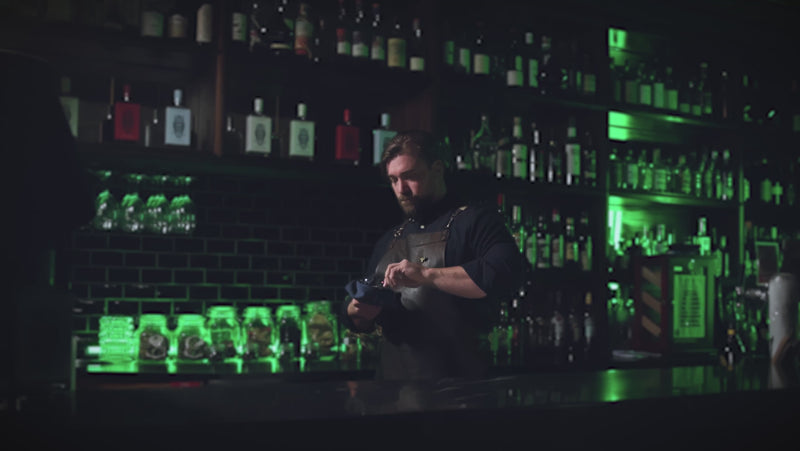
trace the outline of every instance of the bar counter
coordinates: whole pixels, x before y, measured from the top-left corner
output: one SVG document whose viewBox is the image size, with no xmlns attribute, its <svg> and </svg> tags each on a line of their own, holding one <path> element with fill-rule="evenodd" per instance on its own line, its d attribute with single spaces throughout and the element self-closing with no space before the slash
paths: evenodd
<svg viewBox="0 0 800 451">
<path fill-rule="evenodd" d="M 554 371 L 493 377 L 481 380 L 445 380 L 415 383 L 366 380 L 277 378 L 237 376 L 209 378 L 203 381 L 161 379 L 161 383 L 131 382 L 147 380 L 140 378 L 80 387 L 70 396 L 49 399 L 50 406 L 11 417 L 13 441 L 31 449 L 222 449 L 260 448 L 265 449 L 407 449 L 411 447 L 452 446 L 503 448 L 511 446 L 546 449 L 583 446 L 640 449 L 686 448 L 749 449 L 775 443 L 795 450 L 800 442 L 794 432 L 800 406 L 800 383 L 796 364 L 775 367 L 765 359 L 748 359 L 729 370 L 717 364 L 637 368 L 613 368 L 591 371 Z"/>
</svg>

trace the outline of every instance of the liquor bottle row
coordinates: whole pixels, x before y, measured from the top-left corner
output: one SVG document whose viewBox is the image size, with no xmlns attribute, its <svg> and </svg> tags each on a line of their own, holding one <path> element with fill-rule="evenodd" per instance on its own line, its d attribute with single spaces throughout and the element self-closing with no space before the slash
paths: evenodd
<svg viewBox="0 0 800 451">
<path fill-rule="evenodd" d="M 794 206 L 796 201 L 799 172 L 800 161 L 797 157 L 782 161 L 777 160 L 771 161 L 766 158 L 749 167 L 745 168 L 744 191 L 744 200 L 748 201 L 752 197 L 757 203 L 780 206 Z"/>
<path fill-rule="evenodd" d="M 498 133 L 490 123 L 488 115 L 482 114 L 478 131 L 471 131 L 468 148 L 458 148 L 454 150 L 456 168 L 461 171 L 474 171 L 494 173 L 497 178 L 517 178 L 536 183 L 546 183 L 593 188 L 597 187 L 597 151 L 593 144 L 591 133 L 587 130 L 579 134 L 575 116 L 570 116 L 566 125 L 556 126 L 550 123 L 545 130 L 544 124 L 533 120 L 524 128 L 521 116 L 513 116 L 513 122 L 502 128 Z M 506 132 L 510 127 L 511 133 Z"/>
<path fill-rule="evenodd" d="M 609 164 L 610 187 L 614 190 L 679 194 L 700 198 L 720 200 L 736 200 L 736 170 L 731 158 L 731 152 L 727 149 L 721 150 L 705 148 L 698 151 L 694 150 L 687 152 L 663 152 L 660 147 L 635 149 L 634 145 L 627 145 L 625 149 L 620 145 L 616 145 L 610 150 Z"/>
<path fill-rule="evenodd" d="M 305 304 L 303 309 L 297 305 L 279 305 L 273 314 L 272 308 L 264 306 L 253 306 L 244 308 L 240 315 L 236 307 L 227 305 L 210 306 L 206 315 L 190 313 L 176 315 L 173 319 L 176 324 L 174 329 L 169 327 L 168 315 L 151 313 L 143 314 L 137 317 L 111 315 L 100 318 L 98 335 L 100 351 L 99 360 L 115 363 L 124 363 L 134 361 L 141 363 L 164 363 L 168 361 L 205 364 L 217 362 L 231 362 L 236 360 L 255 361 L 265 361 L 271 359 L 294 361 L 301 357 L 307 360 L 329 361 L 335 359 L 339 351 L 340 340 L 337 323 L 328 301 L 316 301 Z"/>
<path fill-rule="evenodd" d="M 514 204 L 509 211 L 505 207 L 504 195 L 498 198 L 500 212 L 506 217 L 506 223 L 522 255 L 524 255 L 533 268 L 543 269 L 554 268 L 564 268 L 582 271 L 592 271 L 593 243 L 588 211 L 572 211 L 562 219 L 561 211 L 557 206 L 550 209 L 540 209 L 524 212 L 522 205 Z"/>
<path fill-rule="evenodd" d="M 457 73 L 468 74 L 480 79 L 487 79 L 500 86 L 529 88 L 536 95 L 557 95 L 565 93 L 593 96 L 597 93 L 596 65 L 591 52 L 582 47 L 576 37 L 556 36 L 551 33 L 536 33 L 532 30 L 516 26 L 502 31 L 488 27 L 485 21 L 446 20 L 444 24 L 443 51 L 443 60 L 445 67 Z"/>
<path fill-rule="evenodd" d="M 590 364 L 597 361 L 601 352 L 597 341 L 599 324 L 597 308 L 593 303 L 593 294 L 590 290 L 579 287 L 561 288 L 523 292 L 509 301 L 501 301 L 494 321 L 488 335 L 492 364 L 497 367 L 566 366 Z"/>
</svg>

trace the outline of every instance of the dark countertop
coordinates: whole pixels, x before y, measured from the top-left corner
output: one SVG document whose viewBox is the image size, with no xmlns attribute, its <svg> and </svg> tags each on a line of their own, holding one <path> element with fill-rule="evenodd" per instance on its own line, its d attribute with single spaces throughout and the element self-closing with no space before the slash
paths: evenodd
<svg viewBox="0 0 800 451">
<path fill-rule="evenodd" d="M 362 380 L 326 380 L 290 381 L 264 378 L 220 377 L 200 383 L 180 382 L 160 386 L 129 384 L 106 388 L 80 388 L 66 406 L 19 419 L 23 431 L 44 426 L 62 440 L 73 440 L 84 448 L 125 438 L 119 445 L 192 449 L 226 445 L 282 444 L 280 449 L 328 447 L 332 449 L 379 448 L 374 439 L 392 448 L 405 448 L 422 439 L 438 443 L 480 444 L 521 443 L 577 446 L 588 443 L 604 444 L 618 448 L 647 448 L 698 444 L 707 441 L 730 449 L 787 438 L 791 428 L 781 426 L 783 421 L 800 418 L 800 383 L 796 364 L 777 369 L 764 360 L 750 358 L 730 371 L 718 365 L 694 365 L 659 368 L 633 368 L 509 375 L 482 380 L 448 380 L 414 383 Z M 350 435 L 358 430 L 371 440 L 361 443 Z M 51 435 L 38 436 L 46 450 Z M 698 441 L 690 441 L 690 433 L 698 434 Z"/>
</svg>

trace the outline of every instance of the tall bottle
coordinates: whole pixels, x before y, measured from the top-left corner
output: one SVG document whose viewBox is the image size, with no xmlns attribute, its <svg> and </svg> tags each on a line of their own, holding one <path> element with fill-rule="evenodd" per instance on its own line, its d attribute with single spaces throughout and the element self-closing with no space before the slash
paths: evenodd
<svg viewBox="0 0 800 451">
<path fill-rule="evenodd" d="M 353 27 L 352 20 L 348 12 L 345 4 L 345 0 L 338 0 L 339 5 L 335 28 L 336 32 L 336 43 L 337 41 L 336 52 L 339 57 L 350 57 L 352 54 L 352 33 Z"/>
<path fill-rule="evenodd" d="M 276 0 L 274 8 L 268 22 L 267 31 L 267 37 L 269 44 L 269 49 L 271 53 L 277 56 L 285 56 L 294 53 L 294 39 L 293 35 L 294 29 L 294 20 L 289 18 L 288 4 L 288 0 Z"/>
<path fill-rule="evenodd" d="M 78 138 L 79 103 L 78 98 L 71 95 L 71 79 L 68 77 L 61 77 L 61 94 L 59 98 L 66 119 L 73 137 Z"/>
<path fill-rule="evenodd" d="M 593 145 L 590 131 L 584 131 L 581 147 L 581 168 L 582 172 L 581 176 L 583 185 L 590 188 L 597 188 L 597 151 Z"/>
<path fill-rule="evenodd" d="M 264 103 L 262 98 L 258 97 L 254 99 L 254 105 L 253 112 L 246 117 L 245 148 L 245 153 L 258 153 L 268 155 L 271 153 L 272 131 L 272 119 L 264 114 Z"/>
<path fill-rule="evenodd" d="M 416 16 L 412 22 L 412 36 L 409 43 L 409 50 L 408 61 L 410 70 L 416 72 L 424 72 L 426 67 L 425 63 L 426 59 L 425 55 L 426 51 L 425 45 L 423 37 L 423 32 L 420 19 Z"/>
<path fill-rule="evenodd" d="M 529 149 L 523 138 L 522 122 L 520 116 L 514 116 L 513 121 L 511 144 L 512 166 L 512 177 L 528 181 L 529 159 Z"/>
<path fill-rule="evenodd" d="M 382 159 L 383 153 L 387 146 L 389 141 L 398 133 L 394 130 L 390 130 L 390 115 L 387 113 L 381 113 L 381 127 L 373 130 L 373 164 L 376 165 L 380 163 Z"/>
<path fill-rule="evenodd" d="M 406 69 L 407 65 L 407 38 L 401 23 L 401 17 L 396 15 L 393 24 L 388 36 L 387 43 L 387 65 L 389 68 Z"/>
<path fill-rule="evenodd" d="M 566 141 L 565 144 L 565 183 L 569 186 L 577 186 L 581 185 L 581 178 L 582 174 L 581 163 L 581 150 L 580 143 L 577 132 L 576 120 L 574 116 L 570 116 L 568 120 Z"/>
<path fill-rule="evenodd" d="M 477 76 L 488 77 L 491 75 L 491 53 L 487 39 L 487 29 L 484 22 L 480 21 L 476 24 L 477 35 L 474 42 L 473 51 L 472 73 Z"/>
<path fill-rule="evenodd" d="M 517 87 L 524 86 L 524 59 L 522 49 L 523 45 L 521 41 L 525 38 L 514 29 L 512 29 L 509 34 L 510 39 L 509 46 L 505 59 L 505 68 L 506 72 L 505 82 L 507 87 Z"/>
<path fill-rule="evenodd" d="M 123 87 L 123 97 L 122 102 L 116 102 L 113 109 L 114 129 L 113 135 L 115 140 L 119 141 L 138 142 L 140 139 L 141 113 L 141 106 L 137 103 L 131 102 L 131 85 L 126 83 Z"/>
<path fill-rule="evenodd" d="M 471 38 L 468 30 L 472 28 L 467 26 L 463 21 L 456 22 L 455 59 L 455 70 L 460 73 L 465 74 L 472 74 L 472 66 L 473 41 Z"/>
<path fill-rule="evenodd" d="M 310 8 L 309 4 L 305 2 L 300 2 L 298 9 L 298 14 L 294 22 L 294 54 L 311 58 L 312 54 L 314 30 L 314 25 L 310 17 Z"/>
<path fill-rule="evenodd" d="M 301 102 L 297 106 L 297 117 L 290 121 L 289 153 L 289 157 L 297 157 L 305 159 L 313 160 L 315 151 L 315 123 L 307 119 L 307 109 L 306 104 Z"/>
<path fill-rule="evenodd" d="M 547 143 L 547 182 L 550 183 L 563 184 L 564 182 L 563 162 L 564 158 L 564 153 L 557 145 L 554 131 L 551 127 Z"/>
<path fill-rule="evenodd" d="M 211 2 L 202 2 L 197 10 L 195 26 L 195 39 L 197 43 L 203 45 L 211 43 L 213 38 L 213 8 Z"/>
<path fill-rule="evenodd" d="M 560 212 L 557 208 L 553 208 L 552 212 L 550 228 L 551 232 L 551 264 L 553 268 L 563 268 L 565 260 L 565 232 L 564 227 L 562 224 Z"/>
<path fill-rule="evenodd" d="M 541 142 L 540 132 L 535 122 L 531 122 L 529 153 L 530 160 L 529 169 L 529 178 L 531 182 L 540 183 L 547 181 L 547 156 L 545 147 Z"/>
<path fill-rule="evenodd" d="M 591 271 L 593 258 L 593 243 L 590 226 L 588 213 L 584 210 L 581 214 L 576 230 L 578 245 L 578 258 L 582 271 Z"/>
<path fill-rule="evenodd" d="M 371 40 L 370 51 L 370 59 L 380 65 L 386 65 L 386 32 L 384 24 L 382 20 L 380 4 L 376 2 L 372 4 Z"/>
<path fill-rule="evenodd" d="M 247 43 L 249 38 L 248 35 L 249 30 L 247 2 L 241 0 L 239 1 L 231 2 L 230 23 L 230 35 L 229 37 L 232 43 L 238 46 L 243 46 Z"/>
<path fill-rule="evenodd" d="M 539 91 L 542 95 L 550 95 L 553 90 L 553 86 L 557 85 L 558 79 L 557 75 L 554 71 L 553 57 L 551 43 L 551 37 L 547 35 L 542 35 L 540 39 L 539 68 L 538 74 L 539 82 L 538 81 Z"/>
<path fill-rule="evenodd" d="M 352 32 L 351 36 L 352 40 L 352 53 L 353 58 L 370 59 L 370 50 L 371 44 L 368 33 L 370 26 L 363 4 L 363 0 L 355 0 L 355 7 Z"/>
<path fill-rule="evenodd" d="M 564 267 L 576 269 L 580 267 L 580 262 L 579 243 L 574 216 L 567 216 L 565 219 L 564 246 Z"/>
<path fill-rule="evenodd" d="M 173 6 L 168 12 L 165 18 L 166 32 L 166 37 L 173 39 L 187 39 L 189 35 L 190 9 L 186 1 L 176 1 Z"/>
<path fill-rule="evenodd" d="M 351 113 L 349 109 L 344 109 L 343 114 L 343 123 L 338 125 L 335 130 L 335 159 L 338 161 L 348 161 L 358 166 L 360 157 L 360 140 L 359 142 L 360 133 L 359 128 L 353 125 L 351 121 Z"/>
<path fill-rule="evenodd" d="M 552 264 L 551 259 L 551 245 L 552 239 L 550 232 L 550 226 L 544 213 L 541 211 L 537 217 L 536 228 L 536 246 L 537 250 L 536 257 L 536 268 L 541 269 L 545 269 L 550 268 Z"/>
<path fill-rule="evenodd" d="M 188 147 L 192 144 L 192 129 L 191 110 L 182 105 L 183 97 L 183 92 L 180 88 L 173 91 L 173 105 L 165 108 L 165 127 L 164 144 L 169 145 Z"/>
<path fill-rule="evenodd" d="M 539 83 L 539 52 L 534 41 L 534 33 L 530 31 L 526 31 L 524 34 L 524 43 L 523 50 L 526 81 L 525 85 L 533 89 L 535 93 L 538 93 Z"/>
<path fill-rule="evenodd" d="M 159 2 L 146 0 L 142 2 L 141 23 L 141 36 L 146 37 L 151 37 L 160 38 L 164 37 L 164 14 L 163 5 Z"/>
<path fill-rule="evenodd" d="M 484 114 L 481 117 L 481 123 L 480 127 L 471 140 L 472 160 L 472 164 L 473 170 L 485 172 L 494 172 L 496 165 L 497 142 L 494 137 L 490 127 L 488 115 Z"/>
</svg>

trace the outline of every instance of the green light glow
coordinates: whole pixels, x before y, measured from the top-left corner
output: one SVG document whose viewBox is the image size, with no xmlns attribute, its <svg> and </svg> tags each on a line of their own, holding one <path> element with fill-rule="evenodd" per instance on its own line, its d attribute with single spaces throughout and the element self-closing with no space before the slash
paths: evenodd
<svg viewBox="0 0 800 451">
<path fill-rule="evenodd" d="M 623 399 L 624 383 L 617 370 L 611 369 L 603 373 L 601 393 L 602 393 L 601 398 L 603 402 L 616 402 Z"/>
<path fill-rule="evenodd" d="M 608 131 L 608 139 L 615 141 L 621 141 L 625 142 L 631 139 L 631 135 L 629 130 L 622 128 L 609 126 Z"/>
<path fill-rule="evenodd" d="M 99 356 L 100 354 L 100 346 L 87 346 L 86 350 L 85 351 L 86 355 L 95 356 Z"/>
<path fill-rule="evenodd" d="M 608 42 L 609 48 L 616 48 L 625 49 L 627 46 L 627 31 L 621 29 L 613 28 L 608 28 Z"/>
<path fill-rule="evenodd" d="M 633 126 L 634 118 L 630 114 L 614 111 L 608 111 L 608 121 L 609 127 L 618 127 L 629 128 Z"/>
</svg>

